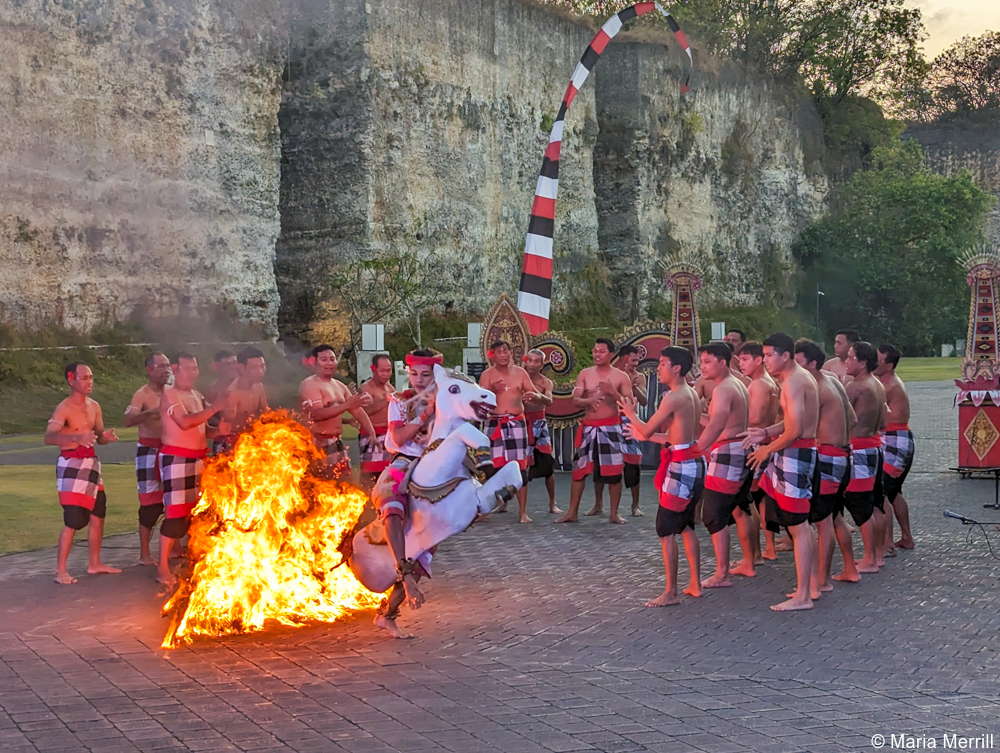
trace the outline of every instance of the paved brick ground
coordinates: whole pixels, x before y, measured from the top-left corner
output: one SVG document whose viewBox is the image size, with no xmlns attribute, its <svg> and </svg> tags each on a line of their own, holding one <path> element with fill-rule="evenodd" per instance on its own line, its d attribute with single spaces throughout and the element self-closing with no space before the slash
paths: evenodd
<svg viewBox="0 0 1000 753">
<path fill-rule="evenodd" d="M 872 734 L 935 735 L 940 749 L 942 732 L 970 736 L 999 732 L 998 562 L 991 558 L 981 534 L 967 543 L 967 529 L 941 516 L 946 507 L 982 520 L 1000 520 L 1000 513 L 981 509 L 992 496 L 992 481 L 965 480 L 941 472 L 954 460 L 956 427 L 947 385 L 915 385 L 919 462 L 907 485 L 918 548 L 891 560 L 884 572 L 825 596 L 810 613 L 777 614 L 768 610 L 794 582 L 791 555 L 761 569 L 759 577 L 671 609 L 645 610 L 641 601 L 662 589 L 662 564 L 650 516 L 619 528 L 591 518 L 576 526 L 554 526 L 543 509 L 540 486 L 531 488 L 533 526 L 519 526 L 512 516 L 498 516 L 449 542 L 439 555 L 425 608 L 401 619 L 421 637 L 411 642 L 389 642 L 373 631 L 368 614 L 338 624 L 206 643 L 170 653 L 157 648 L 164 628 L 150 571 L 134 566 L 118 577 L 84 577 L 73 589 L 50 584 L 51 551 L 0 558 L 0 750 L 475 751 L 870 751 Z M 136 557 L 131 536 L 109 540 L 109 558 L 127 564 Z M 710 563 L 708 537 L 701 531 L 706 568 Z M 652 512 L 655 504 L 647 486 L 643 506 Z"/>
</svg>

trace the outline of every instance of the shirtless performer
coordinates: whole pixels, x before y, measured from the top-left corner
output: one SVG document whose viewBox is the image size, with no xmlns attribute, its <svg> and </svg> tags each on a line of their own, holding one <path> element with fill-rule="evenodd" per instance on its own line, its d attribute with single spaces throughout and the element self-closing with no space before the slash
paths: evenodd
<svg viewBox="0 0 1000 753">
<path fill-rule="evenodd" d="M 869 343 L 860 340 L 851 346 L 846 364 L 848 376 L 852 378 L 845 387 L 857 420 L 851 435 L 851 477 L 844 496 L 844 504 L 861 530 L 865 553 L 857 565 L 858 573 L 876 573 L 884 563 L 884 498 L 875 492 L 882 463 L 880 433 L 885 423 L 885 388 L 873 374 L 878 362 L 877 350 Z"/>
<path fill-rule="evenodd" d="M 605 338 L 598 338 L 592 348 L 593 366 L 583 369 L 577 379 L 572 398 L 574 405 L 585 410 L 584 418 L 576 436 L 569 511 L 556 523 L 577 522 L 579 507 L 587 476 L 591 474 L 610 487 L 610 522 L 617 524 L 628 523 L 618 513 L 621 495 L 621 484 L 624 460 L 624 443 L 618 403 L 623 396 L 630 397 L 632 393 L 630 380 L 623 372 L 611 366 L 610 362 L 615 343 Z"/>
<path fill-rule="evenodd" d="M 135 392 L 125 414 L 124 427 L 138 426 L 138 442 L 136 448 L 135 465 L 139 503 L 138 517 L 139 523 L 140 564 L 154 567 L 157 563 L 151 554 L 150 543 L 153 529 L 163 513 L 163 493 L 159 470 L 158 458 L 161 445 L 162 427 L 160 417 L 160 409 L 163 391 L 170 377 L 170 361 L 162 352 L 155 352 L 148 355 L 145 360 L 147 382 Z"/>
<path fill-rule="evenodd" d="M 93 373 L 86 364 L 73 362 L 63 369 L 71 394 L 57 406 L 48 422 L 43 442 L 60 448 L 56 471 L 58 497 L 63 509 L 64 527 L 58 539 L 55 582 L 64 586 L 78 582 L 67 572 L 67 561 L 76 531 L 88 527 L 88 574 L 120 573 L 119 569 L 104 564 L 100 558 L 106 511 L 106 498 L 101 473 L 101 464 L 94 451 L 94 444 L 103 445 L 118 440 L 113 428 L 105 429 L 100 405 L 90 397 L 94 383 Z"/>
<path fill-rule="evenodd" d="M 843 520 L 843 495 L 849 480 L 850 432 L 856 419 L 843 385 L 833 374 L 821 370 L 827 356 L 816 343 L 807 339 L 800 339 L 795 346 L 795 360 L 811 374 L 817 383 L 819 398 L 819 419 L 817 429 L 818 456 L 816 474 L 818 486 L 811 502 L 809 522 L 815 524 L 818 535 L 817 582 L 820 592 L 834 590 L 830 578 L 835 537 L 840 544 L 844 560 L 844 572 L 833 579 L 854 583 L 859 580 L 853 556 L 850 533 Z"/>
<path fill-rule="evenodd" d="M 239 433 L 249 427 L 256 418 L 269 410 L 267 395 L 263 382 L 266 371 L 265 355 L 258 348 L 248 347 L 237 353 L 237 378 L 223 394 L 228 408 L 219 415 L 230 426 L 230 433 L 216 436 L 213 443 L 215 454 L 232 451 Z"/>
<path fill-rule="evenodd" d="M 393 456 L 385 449 L 385 438 L 388 427 L 388 410 L 391 394 L 395 391 L 391 381 L 394 374 L 394 366 L 390 356 L 382 352 L 373 357 L 371 365 L 372 377 L 362 385 L 360 392 L 371 396 L 371 403 L 364 408 L 372 425 L 375 434 L 359 433 L 359 449 L 361 469 L 361 487 L 370 493 L 376 479 L 389 464 Z"/>
<path fill-rule="evenodd" d="M 797 580 L 796 589 L 787 601 L 771 606 L 772 611 L 810 610 L 819 593 L 814 587 L 814 564 L 816 556 L 816 542 L 808 521 L 816 461 L 816 431 L 818 420 L 819 398 L 816 383 L 812 376 L 794 360 L 794 342 L 786 333 L 775 333 L 763 342 L 765 368 L 781 385 L 780 402 L 784 419 L 783 424 L 749 431 L 746 443 L 759 445 L 749 456 L 749 464 L 754 469 L 769 461 L 760 485 L 768 496 L 767 515 L 770 520 L 788 529 L 793 541 Z"/>
<path fill-rule="evenodd" d="M 749 398 L 749 429 L 762 429 L 778 423 L 780 409 L 780 389 L 764 367 L 763 348 L 759 342 L 749 341 L 742 346 L 739 357 L 740 369 L 752 381 L 748 388 Z M 743 512 L 752 516 L 751 545 L 754 551 L 753 567 L 764 560 L 777 560 L 774 524 L 768 526 L 766 520 L 766 496 L 758 486 L 763 474 L 763 466 L 749 474 L 738 502 Z M 748 567 L 745 559 L 733 572 L 737 574 L 745 574 L 751 577 L 756 573 L 752 567 Z M 765 551 L 760 553 L 759 532 L 762 522 L 765 534 Z M 759 509 L 759 518 L 753 514 Z"/>
<path fill-rule="evenodd" d="M 534 387 L 535 399 L 524 398 L 526 420 L 529 431 L 529 444 L 533 455 L 528 470 L 528 481 L 538 478 L 543 478 L 548 496 L 550 515 L 563 512 L 556 506 L 555 497 L 554 462 L 552 455 L 552 441 L 546 417 L 545 411 L 553 402 L 553 382 L 541 373 L 545 360 L 545 355 L 541 350 L 531 349 L 523 357 L 524 367 Z"/>
<path fill-rule="evenodd" d="M 623 476 L 625 487 L 631 491 L 631 516 L 643 517 L 639 502 L 641 474 L 642 450 L 639 441 L 626 435 L 624 428 L 628 420 L 623 418 L 624 454 Z M 618 366 L 628 377 L 631 385 L 632 395 L 638 406 L 646 406 L 648 402 L 646 386 L 647 382 L 645 375 L 636 371 L 641 358 L 637 347 L 625 344 L 618 352 L 619 357 Z M 603 484 L 595 477 L 594 484 L 597 507 L 602 507 L 603 495 Z"/>
<path fill-rule="evenodd" d="M 835 357 L 830 359 L 823 365 L 823 369 L 835 375 L 845 386 L 850 380 L 846 366 L 849 350 L 854 343 L 861 339 L 857 331 L 844 329 L 837 332 L 834 341 L 834 351 Z"/>
<path fill-rule="evenodd" d="M 883 488 L 890 507 L 886 512 L 886 549 L 891 552 L 895 545 L 903 549 L 913 549 L 915 545 L 910 528 L 908 505 L 901 492 L 902 486 L 912 465 L 915 452 L 914 437 L 908 426 L 910 407 L 908 396 L 905 386 L 895 372 L 901 353 L 889 343 L 878 346 L 878 364 L 874 373 L 885 388 L 887 409 L 886 425 L 884 435 Z M 901 538 L 892 545 L 892 513 L 900 524 Z"/>
<path fill-rule="evenodd" d="M 638 439 L 658 441 L 665 444 L 655 482 L 659 495 L 656 523 L 656 531 L 661 540 L 666 576 L 665 590 L 660 596 L 646 603 L 647 608 L 680 604 L 677 590 L 678 552 L 675 535 L 682 535 L 690 573 L 690 582 L 683 592 L 693 597 L 701 597 L 700 566 L 700 547 L 695 528 L 695 512 L 704 484 L 705 462 L 696 440 L 700 425 L 700 401 L 692 388 L 687 384 L 686 377 L 693 364 L 693 357 L 686 348 L 668 347 L 662 350 L 657 371 L 657 379 L 669 389 L 663 396 L 656 411 L 648 422 L 642 422 L 636 414 L 634 398 L 621 397 L 620 408 L 630 422 L 628 432 Z M 655 434 L 657 429 L 666 426 L 666 434 Z"/>
<path fill-rule="evenodd" d="M 536 396 L 534 384 L 525 369 L 513 363 L 511 346 L 506 341 L 495 341 L 489 348 L 489 358 L 493 364 L 481 374 L 478 384 L 496 394 L 497 406 L 482 430 L 490 438 L 494 469 L 498 469 L 510 462 L 516 463 L 522 472 L 522 485 L 517 494 L 520 523 L 531 523 L 526 511 L 527 492 L 526 471 L 531 455 L 529 440 L 529 431 L 525 417 L 524 398 L 530 399 Z M 505 512 L 507 504 L 503 504 L 496 512 Z"/>
<path fill-rule="evenodd" d="M 727 333 L 723 340 L 730 348 L 732 357 L 730 365 L 730 369 L 733 375 L 746 386 L 749 387 L 751 379 L 742 373 L 738 358 L 743 348 L 747 341 L 745 332 L 738 329 L 731 329 Z"/>
<path fill-rule="evenodd" d="M 300 383 L 298 395 L 303 412 L 312 423 L 311 430 L 317 445 L 325 452 L 327 465 L 334 477 L 350 471 L 350 457 L 342 436 L 342 416 L 346 411 L 358 421 L 360 429 L 369 435 L 376 435 L 371 421 L 364 409 L 372 403 L 372 395 L 365 393 L 353 394 L 349 388 L 334 377 L 338 367 L 338 359 L 332 346 L 324 344 L 314 347 L 302 362 L 315 372 Z"/>
<path fill-rule="evenodd" d="M 700 362 L 702 375 L 715 382 L 707 423 L 699 436 L 698 446 L 707 456 L 707 468 L 702 496 L 702 519 L 711 536 L 716 560 L 716 572 L 700 584 L 706 589 L 731 586 L 729 563 L 730 540 L 729 527 L 736 515 L 738 534 L 743 552 L 743 564 L 750 563 L 749 573 L 745 568 L 740 573 L 753 575 L 753 557 L 750 534 L 752 518 L 737 507 L 737 496 L 747 475 L 746 454 L 742 440 L 748 428 L 748 411 L 749 395 L 745 386 L 730 373 L 730 347 L 723 343 L 711 343 L 700 348 Z"/>
<path fill-rule="evenodd" d="M 211 366 L 212 371 L 216 376 L 215 380 L 205 389 L 204 399 L 213 404 L 221 402 L 235 386 L 238 375 L 238 360 L 236 355 L 230 351 L 225 349 L 215 352 Z M 212 454 L 217 454 L 231 450 L 233 437 L 228 434 L 216 433 L 211 444 Z M 221 420 L 225 418 L 222 412 L 211 418 L 211 428 L 216 428 Z"/>
<path fill-rule="evenodd" d="M 199 375 L 197 359 L 191 354 L 181 350 L 171 360 L 171 367 L 174 377 L 174 386 L 165 387 L 161 399 L 162 445 L 158 459 L 163 488 L 164 520 L 160 527 L 159 563 L 157 581 L 170 588 L 177 584 L 169 563 L 171 548 L 188 533 L 190 516 L 200 497 L 200 481 L 208 445 L 207 440 L 217 432 L 229 434 L 229 425 L 221 420 L 217 428 L 209 427 L 208 420 L 226 408 L 227 396 L 224 392 L 219 395 L 217 403 L 206 405 L 205 399 L 195 388 Z"/>
<path fill-rule="evenodd" d="M 422 349 L 411 352 L 405 357 L 409 379 L 409 390 L 391 393 L 387 414 L 388 426 L 384 448 L 393 454 L 393 459 L 378 477 L 371 498 L 385 531 L 386 541 L 396 561 L 398 578 L 390 593 L 377 610 L 374 624 L 390 633 L 394 638 L 412 638 L 395 624 L 404 599 L 411 609 L 418 609 L 425 600 L 417 585 L 420 578 L 427 574 L 431 558 L 430 552 L 415 560 L 407 558 L 405 551 L 405 523 L 408 512 L 408 495 L 398 490 L 411 464 L 425 452 L 432 432 L 435 406 L 434 364 L 443 364 L 443 355 L 434 350 Z"/>
</svg>

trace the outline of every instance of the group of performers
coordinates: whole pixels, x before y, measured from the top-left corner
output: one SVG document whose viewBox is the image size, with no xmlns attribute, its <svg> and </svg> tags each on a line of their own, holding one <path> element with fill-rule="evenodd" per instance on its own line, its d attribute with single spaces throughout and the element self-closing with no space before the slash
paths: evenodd
<svg viewBox="0 0 1000 753">
<path fill-rule="evenodd" d="M 875 348 L 848 331 L 838 332 L 830 362 L 815 343 L 775 333 L 760 345 L 733 329 L 723 343 L 711 343 L 699 349 L 700 378 L 692 383 L 693 354 L 684 348 L 668 347 L 660 355 L 657 375 L 665 394 L 646 422 L 636 413 L 649 399 L 636 348 L 598 337 L 592 349 L 593 365 L 580 372 L 571 399 L 585 412 L 575 440 L 569 509 L 556 522 L 576 522 L 588 475 L 593 477 L 595 503 L 588 516 L 603 513 L 603 489 L 608 486 L 610 523 L 625 524 L 619 512 L 623 483 L 631 492 L 631 514 L 639 517 L 640 440 L 664 444 L 656 482 L 659 498 L 656 526 L 665 559 L 667 588 L 649 606 L 678 604 L 676 535 L 681 534 L 692 573 L 686 594 L 731 585 L 730 575 L 753 576 L 758 565 L 777 556 L 775 533 L 786 527 L 794 549 L 798 581 L 795 592 L 775 609 L 805 609 L 836 580 L 853 582 L 881 567 L 897 546 L 912 548 L 908 511 L 900 489 L 914 457 L 906 390 L 894 371 L 900 355 L 890 344 Z M 196 388 L 200 369 L 194 355 L 151 353 L 146 358 L 147 381 L 135 394 L 125 414 L 125 425 L 139 427 L 135 461 L 141 563 L 157 566 L 157 579 L 169 587 L 177 581 L 170 568 L 199 497 L 203 461 L 208 452 L 230 451 L 237 433 L 268 408 L 263 352 L 249 347 L 237 354 L 220 350 L 211 365 L 216 377 L 203 396 Z M 343 434 L 346 413 L 358 427 L 362 486 L 369 491 L 401 576 L 375 621 L 396 635 L 395 617 L 403 601 L 416 608 L 424 600 L 416 584 L 428 568 L 405 555 L 403 529 L 408 500 L 398 487 L 410 464 L 425 452 L 434 420 L 434 366 L 444 360 L 436 350 L 415 350 L 406 356 L 410 388 L 396 393 L 391 383 L 394 369 L 388 354 L 374 357 L 371 378 L 356 392 L 336 378 L 339 358 L 331 345 L 313 347 L 303 362 L 312 372 L 298 387 L 299 406 L 334 475 L 351 470 Z M 58 544 L 56 582 L 74 583 L 65 566 L 75 532 L 88 526 L 89 573 L 118 573 L 100 559 L 106 503 L 95 446 L 118 440 L 113 429 L 105 429 L 100 407 L 90 396 L 94 375 L 85 363 L 65 367 L 71 395 L 57 406 L 44 439 L 59 448 L 57 484 L 65 525 Z M 533 479 L 544 479 L 550 513 L 556 514 L 551 437 L 544 413 L 552 403 L 553 382 L 544 375 L 545 353 L 530 349 L 516 365 L 511 344 L 497 340 L 489 349 L 490 364 L 479 383 L 496 394 L 496 409 L 484 425 L 494 468 L 517 462 L 525 484 L 517 494 L 520 521 L 528 524 L 526 484 Z M 702 581 L 695 523 L 700 502 L 700 519 L 711 534 L 716 560 L 715 574 Z M 865 556 L 855 562 L 844 509 L 861 530 Z M 729 569 L 729 526 L 735 525 L 744 558 Z M 844 572 L 830 576 L 835 541 L 843 553 Z M 152 558 L 149 539 L 161 516 L 159 558 Z M 892 516 L 898 519 L 903 537 L 893 545 Z M 765 528 L 764 551 L 758 537 Z"/>
</svg>

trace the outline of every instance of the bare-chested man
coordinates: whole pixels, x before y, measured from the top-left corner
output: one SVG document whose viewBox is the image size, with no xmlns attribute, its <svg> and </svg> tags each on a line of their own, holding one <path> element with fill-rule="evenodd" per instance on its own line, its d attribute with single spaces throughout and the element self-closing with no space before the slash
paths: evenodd
<svg viewBox="0 0 1000 753">
<path fill-rule="evenodd" d="M 872 375 L 878 363 L 877 350 L 869 343 L 860 340 L 851 346 L 846 364 L 848 376 L 852 378 L 845 387 L 857 419 L 851 437 L 851 478 L 844 496 L 845 506 L 861 530 L 865 552 L 864 557 L 856 564 L 859 573 L 876 573 L 883 563 L 884 525 L 884 499 L 876 490 L 882 461 L 880 432 L 885 423 L 885 390 L 881 382 Z"/>
<path fill-rule="evenodd" d="M 426 552 L 415 560 L 406 556 L 404 527 L 409 513 L 409 498 L 399 487 L 411 464 L 424 454 L 433 430 L 436 388 L 433 366 L 443 364 L 443 354 L 433 350 L 419 349 L 408 353 L 405 360 L 409 379 L 409 389 L 391 394 L 387 413 L 388 425 L 385 441 L 385 448 L 394 455 L 392 460 L 377 478 L 371 497 L 385 533 L 385 540 L 396 561 L 398 578 L 390 593 L 377 610 L 374 624 L 397 638 L 405 639 L 413 636 L 401 630 L 395 623 L 404 600 L 411 609 L 418 609 L 425 600 L 418 587 L 418 580 L 428 572 L 432 553 Z"/>
<path fill-rule="evenodd" d="M 235 387 L 238 376 L 238 360 L 236 354 L 228 350 L 224 349 L 217 351 L 214 355 L 211 367 L 212 373 L 216 376 L 213 381 L 205 390 L 203 397 L 210 404 L 222 403 L 227 397 L 229 392 Z M 210 448 L 213 455 L 231 450 L 234 437 L 227 433 L 215 431 Z M 227 419 L 227 412 L 223 411 L 212 417 L 209 425 L 214 430 L 218 428 L 220 422 Z M 228 428 L 232 430 L 232 423 L 227 421 Z"/>
<path fill-rule="evenodd" d="M 846 363 L 851 346 L 861 338 L 856 331 L 844 329 L 837 332 L 834 341 L 834 358 L 830 358 L 823 366 L 823 370 L 827 371 L 835 375 L 845 386 L 850 379 L 847 369 Z"/>
<path fill-rule="evenodd" d="M 213 441 L 213 454 L 232 452 L 238 434 L 249 427 L 257 417 L 269 410 L 267 395 L 263 382 L 266 371 L 266 364 L 263 352 L 253 346 L 242 350 L 235 356 L 237 363 L 236 373 L 238 377 L 224 390 L 219 390 L 215 392 L 219 399 L 225 399 L 227 407 L 220 415 L 220 419 L 226 423 L 230 430 L 228 434 L 218 434 Z"/>
<path fill-rule="evenodd" d="M 744 344 L 740 351 L 739 362 L 742 373 L 752 380 L 748 387 L 749 399 L 749 429 L 763 429 L 778 423 L 780 410 L 780 388 L 764 367 L 763 348 L 759 342 L 751 341 Z M 753 577 L 755 573 L 754 567 L 764 559 L 777 560 L 775 534 L 780 527 L 766 522 L 766 496 L 758 486 L 765 466 L 759 466 L 748 476 L 738 503 L 744 513 L 752 516 L 751 543 L 755 557 L 749 567 L 745 558 L 732 572 Z M 759 533 L 762 523 L 765 533 L 765 551 L 760 553 Z M 759 510 L 759 518 L 754 514 Z"/>
<path fill-rule="evenodd" d="M 741 370 L 738 357 L 747 341 L 746 337 L 746 333 L 738 329 L 730 329 L 722 340 L 730 347 L 732 357 L 730 364 L 730 369 L 734 377 L 748 387 L 751 381 Z"/>
<path fill-rule="evenodd" d="M 890 506 L 886 511 L 886 541 L 887 553 L 892 551 L 895 546 L 905 549 L 913 549 L 915 545 L 911 533 L 908 507 L 901 490 L 913 462 L 915 451 L 914 437 L 909 428 L 910 404 L 905 386 L 895 372 L 901 355 L 897 349 L 888 343 L 878 346 L 878 364 L 874 373 L 885 388 L 887 412 L 883 446 L 884 457 L 883 466 L 883 489 Z M 900 524 L 901 538 L 893 544 L 892 535 L 892 513 Z"/>
<path fill-rule="evenodd" d="M 705 588 L 730 587 L 730 540 L 729 527 L 737 514 L 738 533 L 745 562 L 753 562 L 750 537 L 750 524 L 752 519 L 737 507 L 737 496 L 748 473 L 745 448 L 742 441 L 747 431 L 749 394 L 745 386 L 730 373 L 731 350 L 725 343 L 711 343 L 700 348 L 701 374 L 715 383 L 707 422 L 698 439 L 698 445 L 707 455 L 708 461 L 702 496 L 702 519 L 711 536 L 716 560 L 716 572 L 700 584 Z"/>
<path fill-rule="evenodd" d="M 65 367 L 64 372 L 71 394 L 57 406 L 48 422 L 43 442 L 60 448 L 56 472 L 58 498 L 63 508 L 64 527 L 58 539 L 55 582 L 64 585 L 78 582 L 67 572 L 67 561 L 76 531 L 88 527 L 88 574 L 119 573 L 119 569 L 104 564 L 100 558 L 106 512 L 106 499 L 101 472 L 101 464 L 94 451 L 94 444 L 103 445 L 118 440 L 113 428 L 105 429 L 100 405 L 90 397 L 94 384 L 94 374 L 86 364 L 74 362 Z"/>
<path fill-rule="evenodd" d="M 794 342 L 786 333 L 775 333 L 763 342 L 765 368 L 781 385 L 780 403 L 784 419 L 782 425 L 748 431 L 747 445 L 757 444 L 758 448 L 751 453 L 748 461 L 753 469 L 769 461 L 760 485 L 768 496 L 767 513 L 769 520 L 787 528 L 793 540 L 797 580 L 796 589 L 787 601 L 771 606 L 774 611 L 809 610 L 820 593 L 813 589 L 816 544 L 813 532 L 808 522 L 816 461 L 816 433 L 819 403 L 818 390 L 814 378 L 794 360 Z"/>
<path fill-rule="evenodd" d="M 610 523 L 621 524 L 628 522 L 618 515 L 621 493 L 621 485 L 624 460 L 624 441 L 618 403 L 623 396 L 630 397 L 632 393 L 630 379 L 621 371 L 611 366 L 610 361 L 614 351 L 614 343 L 606 338 L 598 338 L 592 348 L 593 366 L 583 369 L 577 379 L 573 394 L 574 405 L 585 410 L 583 421 L 576 436 L 569 510 L 556 523 L 576 522 L 586 477 L 592 473 L 610 487 Z"/>
<path fill-rule="evenodd" d="M 375 434 L 359 433 L 359 450 L 361 470 L 361 484 L 363 489 L 370 491 L 378 477 L 391 461 L 392 456 L 385 446 L 385 439 L 388 428 L 388 412 L 390 397 L 395 390 L 391 382 L 395 371 L 391 357 L 383 352 L 373 356 L 371 365 L 372 377 L 362 385 L 360 392 L 371 396 L 371 403 L 364 408 L 372 425 Z"/>
<path fill-rule="evenodd" d="M 669 347 L 662 349 L 657 372 L 658 380 L 670 390 L 663 396 L 656 411 L 648 422 L 642 422 L 636 414 L 634 398 L 622 397 L 619 406 L 630 422 L 628 431 L 637 439 L 666 442 L 655 481 L 660 496 L 656 520 L 656 531 L 661 540 L 666 576 L 665 590 L 660 596 L 646 603 L 647 608 L 679 604 L 677 588 L 678 552 L 675 535 L 682 535 L 690 573 L 690 582 L 683 592 L 693 597 L 701 597 L 700 564 L 700 547 L 695 528 L 695 512 L 704 484 L 705 462 L 696 440 L 700 427 L 701 404 L 694 390 L 687 384 L 686 377 L 693 364 L 692 354 L 686 348 Z M 666 427 L 666 435 L 655 433 L 660 427 Z"/>
<path fill-rule="evenodd" d="M 145 360 L 147 382 L 135 392 L 125 414 L 124 423 L 126 427 L 138 426 L 138 440 L 136 448 L 135 466 L 139 503 L 138 518 L 139 522 L 140 564 L 154 567 L 157 563 L 151 554 L 150 543 L 153 529 L 163 513 L 163 491 L 158 460 L 161 444 L 162 426 L 160 416 L 160 410 L 163 391 L 170 377 L 170 361 L 162 352 L 155 352 L 148 355 Z"/>
<path fill-rule="evenodd" d="M 529 443 L 531 447 L 532 456 L 528 471 L 528 481 L 538 478 L 543 478 L 548 496 L 550 515 L 563 512 L 556 506 L 555 497 L 554 462 L 552 455 L 552 441 L 545 413 L 553 401 L 553 382 L 540 372 L 545 364 L 545 353 L 535 348 L 527 352 L 523 358 L 525 368 L 534 387 L 534 395 L 524 399 L 526 420 L 529 431 Z"/>
<path fill-rule="evenodd" d="M 624 429 L 628 419 L 623 417 L 624 455 L 623 475 L 625 487 L 631 491 L 631 514 L 634 518 L 643 516 L 640 506 L 640 489 L 642 454 L 642 449 L 638 440 L 630 437 Z M 646 376 L 636 370 L 641 360 L 638 348 L 632 345 L 625 345 L 618 350 L 618 368 L 624 372 L 629 379 L 632 391 L 632 397 L 636 400 L 637 406 L 646 406 L 648 402 Z M 603 498 L 603 484 L 595 477 L 594 484 L 597 507 L 601 506 Z"/>
<path fill-rule="evenodd" d="M 855 421 L 855 416 L 842 383 L 831 373 L 821 370 L 827 356 L 816 343 L 807 339 L 800 339 L 795 345 L 796 361 L 811 374 L 817 383 L 819 398 L 819 419 L 817 429 L 817 463 L 818 493 L 812 497 L 809 519 L 816 527 L 818 535 L 817 582 L 820 593 L 834 589 L 830 579 L 835 537 L 840 544 L 844 560 L 844 572 L 834 578 L 841 581 L 854 582 L 860 579 L 854 562 L 850 533 L 843 520 L 843 495 L 849 482 L 850 432 Z"/>
<path fill-rule="evenodd" d="M 218 402 L 207 406 L 204 397 L 195 388 L 199 375 L 197 359 L 188 352 L 180 351 L 171 360 L 171 369 L 174 376 L 174 384 L 164 388 L 161 399 L 162 445 L 158 459 L 163 488 L 164 520 L 160 527 L 159 563 L 157 580 L 169 588 L 177 583 L 170 569 L 169 559 L 172 547 L 188 533 L 191 513 L 200 498 L 200 482 L 209 439 L 217 432 L 229 434 L 229 425 L 221 420 L 217 427 L 208 426 L 208 420 L 226 408 L 227 396 L 225 392 L 219 393 Z"/>
<path fill-rule="evenodd" d="M 510 462 L 516 463 L 522 472 L 522 480 L 526 482 L 526 471 L 531 455 L 529 440 L 529 431 L 524 412 L 524 398 L 535 398 L 535 387 L 526 370 L 512 362 L 512 350 L 510 344 L 504 341 L 496 341 L 489 346 L 489 357 L 492 365 L 481 374 L 479 381 L 480 385 L 496 394 L 497 405 L 482 431 L 490 438 L 494 469 L 498 469 Z M 527 487 L 524 482 L 517 493 L 519 509 L 519 522 L 531 523 L 526 511 Z M 506 512 L 506 502 L 497 511 Z"/>
<path fill-rule="evenodd" d="M 342 437 L 342 415 L 346 412 L 356 419 L 361 430 L 370 435 L 375 434 L 371 421 L 363 409 L 372 403 L 372 395 L 365 393 L 355 394 L 334 376 L 338 367 L 337 354 L 332 346 L 324 344 L 313 348 L 303 362 L 313 370 L 313 374 L 300 383 L 298 395 L 303 412 L 312 422 L 311 429 L 317 445 L 325 452 L 327 465 L 335 476 L 350 472 L 350 456 Z"/>
</svg>

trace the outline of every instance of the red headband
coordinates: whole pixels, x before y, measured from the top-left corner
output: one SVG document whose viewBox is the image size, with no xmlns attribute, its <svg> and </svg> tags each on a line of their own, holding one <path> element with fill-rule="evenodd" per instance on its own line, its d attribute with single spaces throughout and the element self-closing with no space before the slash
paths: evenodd
<svg viewBox="0 0 1000 753">
<path fill-rule="evenodd" d="M 426 366 L 443 365 L 443 354 L 439 354 L 435 356 L 418 356 L 411 354 L 406 354 L 405 361 L 408 366 L 416 366 L 421 365 Z"/>
</svg>

